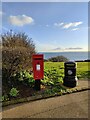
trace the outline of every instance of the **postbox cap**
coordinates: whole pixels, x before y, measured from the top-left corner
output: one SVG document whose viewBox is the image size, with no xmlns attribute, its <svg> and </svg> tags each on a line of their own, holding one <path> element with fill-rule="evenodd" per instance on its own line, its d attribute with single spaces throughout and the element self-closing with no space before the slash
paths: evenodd
<svg viewBox="0 0 90 120">
<path fill-rule="evenodd" d="M 42 58 L 43 60 L 43 54 L 33 54 L 32 58 L 33 56 L 33 60 L 35 58 Z"/>
</svg>

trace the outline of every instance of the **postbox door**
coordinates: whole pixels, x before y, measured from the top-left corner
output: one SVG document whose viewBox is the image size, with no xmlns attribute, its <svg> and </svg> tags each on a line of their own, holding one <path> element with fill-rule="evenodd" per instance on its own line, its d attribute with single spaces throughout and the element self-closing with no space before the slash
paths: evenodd
<svg viewBox="0 0 90 120">
<path fill-rule="evenodd" d="M 43 73 L 44 75 L 43 70 L 43 61 L 41 60 L 34 60 L 34 69 L 33 67 L 34 71 L 34 78 L 35 80 L 39 79 L 43 79 Z"/>
</svg>

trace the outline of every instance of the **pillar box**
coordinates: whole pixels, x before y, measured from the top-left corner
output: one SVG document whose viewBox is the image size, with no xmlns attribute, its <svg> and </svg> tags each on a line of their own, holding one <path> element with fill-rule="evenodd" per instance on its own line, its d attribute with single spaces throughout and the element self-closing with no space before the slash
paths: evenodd
<svg viewBox="0 0 90 120">
<path fill-rule="evenodd" d="M 64 65 L 64 76 L 65 74 L 63 81 L 65 82 L 63 84 L 68 87 L 74 87 L 78 84 L 78 80 L 76 74 L 76 63 L 74 62 L 65 62 Z"/>
<path fill-rule="evenodd" d="M 44 65 L 43 54 L 36 54 L 32 56 L 33 68 L 33 76 L 35 80 L 35 88 L 36 90 L 40 90 L 40 84 L 41 84 L 40 80 L 44 78 Z"/>
<path fill-rule="evenodd" d="M 43 60 L 44 62 L 43 58 L 43 54 L 37 54 L 33 55 L 33 75 L 35 80 L 42 79 L 43 79 L 44 75 L 44 67 L 43 63 L 44 65 Z"/>
</svg>

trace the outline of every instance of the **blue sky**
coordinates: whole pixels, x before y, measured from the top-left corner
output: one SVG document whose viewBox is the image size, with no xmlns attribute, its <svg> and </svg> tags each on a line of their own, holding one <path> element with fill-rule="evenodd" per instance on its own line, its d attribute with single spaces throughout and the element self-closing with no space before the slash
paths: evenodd
<svg viewBox="0 0 90 120">
<path fill-rule="evenodd" d="M 35 3 L 25 2 L 11 2 L 13 3 L 6 2 L 8 3 L 3 2 L 2 5 L 2 10 L 0 13 L 1 14 L 2 12 L 2 31 L 5 32 L 6 32 L 11 29 L 15 32 L 25 32 L 28 36 L 32 38 L 36 46 L 36 50 L 39 52 L 50 52 L 69 51 L 87 51 L 88 49 L 88 3 L 86 2 L 80 2 L 82 3 L 76 2 L 55 2 L 57 3 L 50 2 L 52 3 L 47 2 L 43 3 L 45 2 L 40 3 L 40 2 Z"/>
</svg>

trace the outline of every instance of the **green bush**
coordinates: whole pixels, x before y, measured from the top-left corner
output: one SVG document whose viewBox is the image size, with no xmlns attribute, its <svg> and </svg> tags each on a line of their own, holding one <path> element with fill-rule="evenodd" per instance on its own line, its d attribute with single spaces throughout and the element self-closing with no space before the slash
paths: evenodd
<svg viewBox="0 0 90 120">
<path fill-rule="evenodd" d="M 34 86 L 35 81 L 32 74 L 31 76 L 30 74 L 30 77 L 28 81 L 29 86 L 32 87 Z"/>
<path fill-rule="evenodd" d="M 67 62 L 68 60 L 69 59 L 63 56 L 55 56 L 57 57 L 52 57 L 48 59 L 48 61 L 55 62 Z"/>
<path fill-rule="evenodd" d="M 10 100 L 9 99 L 9 96 L 6 94 L 2 96 L 1 95 L 0 100 L 1 102 L 6 101 Z"/>
<path fill-rule="evenodd" d="M 31 88 L 33 86 L 35 81 L 32 74 L 31 75 L 28 71 L 24 70 L 24 71 L 19 72 L 16 74 L 14 74 L 14 79 L 16 79 L 20 82 L 21 82 L 25 85 L 29 85 Z"/>
<path fill-rule="evenodd" d="M 12 30 L 8 32 L 1 35 L 2 39 L 2 85 L 7 86 L 7 85 L 11 87 L 12 87 L 12 78 L 13 74 L 14 74 L 20 71 L 25 70 L 30 70 L 30 69 L 32 66 L 32 55 L 36 53 L 35 50 L 35 46 L 32 40 L 32 38 L 30 38 L 24 33 L 15 33 L 13 32 L 12 34 Z M 9 81 L 6 81 L 7 80 Z"/>
<path fill-rule="evenodd" d="M 46 68 L 44 71 L 44 80 L 42 80 L 42 82 L 43 84 L 55 86 L 56 85 L 63 82 L 63 73 L 62 75 L 60 74 L 59 73 L 57 69 L 55 68 L 51 68 L 53 69 L 48 70 L 50 69 L 47 70 Z"/>
<path fill-rule="evenodd" d="M 0 102 L 3 102 L 4 100 L 4 96 L 0 96 Z"/>
<path fill-rule="evenodd" d="M 11 89 L 9 94 L 11 94 L 9 95 L 13 97 L 17 97 L 17 96 L 19 92 L 16 88 L 13 88 Z"/>
</svg>

